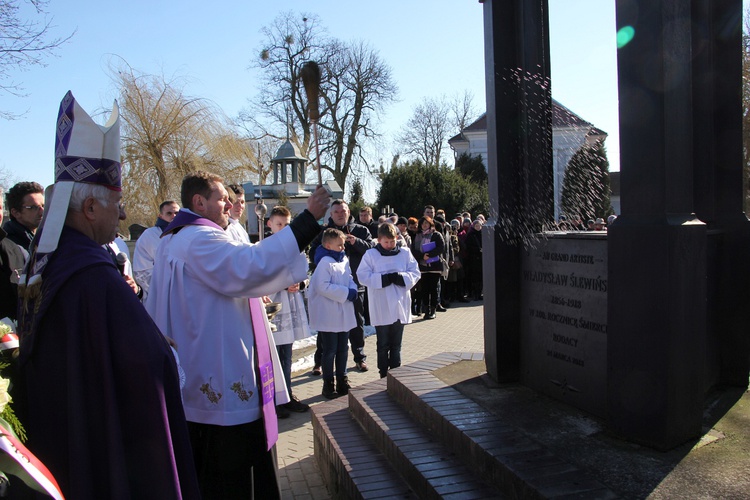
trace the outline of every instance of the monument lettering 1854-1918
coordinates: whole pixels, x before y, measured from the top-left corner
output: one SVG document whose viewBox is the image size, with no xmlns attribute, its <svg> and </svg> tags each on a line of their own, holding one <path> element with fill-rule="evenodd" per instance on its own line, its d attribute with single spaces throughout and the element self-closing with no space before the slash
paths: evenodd
<svg viewBox="0 0 750 500">
<path fill-rule="evenodd" d="M 605 234 L 550 234 L 532 247 L 526 248 L 521 262 L 521 378 L 524 384 L 550 396 L 567 402 L 601 417 L 606 416 L 607 282 L 607 244 Z"/>
</svg>

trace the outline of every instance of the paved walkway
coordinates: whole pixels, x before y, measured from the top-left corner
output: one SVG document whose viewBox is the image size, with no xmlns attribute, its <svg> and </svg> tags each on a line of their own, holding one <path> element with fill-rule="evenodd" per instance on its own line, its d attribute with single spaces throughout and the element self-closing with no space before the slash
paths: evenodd
<svg viewBox="0 0 750 500">
<path fill-rule="evenodd" d="M 437 318 L 433 320 L 418 319 L 405 327 L 402 349 L 402 364 L 408 364 L 442 352 L 484 352 L 482 302 L 472 302 L 467 304 L 455 304 L 447 312 L 437 313 Z M 280 434 L 277 449 L 283 499 L 312 500 L 331 498 L 323 482 L 313 452 L 313 432 L 309 413 L 293 414 L 290 418 L 278 421 Z M 322 383 L 321 377 L 310 376 L 308 371 L 293 374 L 292 381 L 293 392 L 302 401 L 311 405 L 326 401 L 321 395 Z M 364 373 L 357 372 L 349 352 L 349 379 L 353 387 L 379 379 L 376 363 L 376 336 L 372 335 L 366 338 L 365 352 L 370 370 Z"/>
</svg>

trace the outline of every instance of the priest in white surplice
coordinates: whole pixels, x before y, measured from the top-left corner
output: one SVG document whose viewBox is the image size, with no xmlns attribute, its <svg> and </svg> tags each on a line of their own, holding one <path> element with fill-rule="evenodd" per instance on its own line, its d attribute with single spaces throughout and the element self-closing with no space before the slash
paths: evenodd
<svg viewBox="0 0 750 500">
<path fill-rule="evenodd" d="M 266 361 L 270 338 L 270 355 L 276 354 L 266 316 L 258 312 L 258 299 L 247 299 L 274 293 L 306 278 L 308 265 L 302 251 L 320 231 L 317 220 L 325 215 L 329 200 L 328 192 L 320 186 L 308 200 L 307 208 L 278 234 L 255 245 L 234 241 L 225 231 L 231 206 L 221 177 L 198 171 L 183 178 L 181 196 L 183 208 L 164 232 L 156 256 L 146 308 L 165 336 L 175 339 L 182 366 L 187 375 L 183 398 L 203 498 L 253 498 L 280 498 L 274 443 L 277 431 L 270 379 L 270 366 L 278 367 L 278 362 Z M 288 397 L 281 372 L 273 379 L 278 397 Z"/>
</svg>

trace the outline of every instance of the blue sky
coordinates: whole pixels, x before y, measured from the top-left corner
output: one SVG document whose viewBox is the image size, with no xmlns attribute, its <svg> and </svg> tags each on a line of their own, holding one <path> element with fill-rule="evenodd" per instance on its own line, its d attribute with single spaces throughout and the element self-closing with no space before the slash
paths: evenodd
<svg viewBox="0 0 750 500">
<path fill-rule="evenodd" d="M 46 185 L 53 182 L 54 128 L 59 103 L 67 90 L 72 90 L 81 105 L 91 113 L 110 108 L 116 91 L 108 75 L 108 61 L 115 54 L 140 71 L 188 78 L 187 94 L 211 99 L 230 116 L 235 116 L 257 91 L 258 70 L 248 68 L 262 44 L 261 27 L 269 25 L 280 12 L 315 13 L 331 35 L 343 40 L 368 40 L 390 66 L 399 89 L 399 102 L 387 108 L 381 130 L 393 136 L 411 116 L 412 109 L 425 97 L 451 96 L 468 90 L 474 94 L 477 109 L 484 110 L 485 89 L 482 5 L 476 0 L 387 0 L 356 2 L 338 0 L 255 2 L 235 0 L 202 1 L 88 0 L 51 0 L 50 10 L 59 34 L 78 29 L 74 37 L 46 67 L 38 67 L 16 75 L 30 97 L 19 99 L 0 94 L 0 109 L 27 114 L 15 121 L 0 120 L 0 165 L 20 180 L 34 180 Z M 609 133 L 607 145 L 612 170 L 619 170 L 614 0 L 549 0 L 551 20 L 553 97 L 586 120 Z"/>
</svg>

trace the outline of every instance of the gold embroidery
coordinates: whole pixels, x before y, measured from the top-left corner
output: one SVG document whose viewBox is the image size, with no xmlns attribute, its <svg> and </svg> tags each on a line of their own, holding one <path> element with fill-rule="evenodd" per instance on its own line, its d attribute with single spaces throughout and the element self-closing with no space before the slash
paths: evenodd
<svg viewBox="0 0 750 500">
<path fill-rule="evenodd" d="M 210 402 L 217 405 L 219 401 L 222 397 L 222 393 L 217 393 L 212 386 L 211 383 L 212 378 L 210 376 L 209 382 L 204 384 L 200 386 L 200 391 L 205 394 L 207 398 Z"/>
<path fill-rule="evenodd" d="M 237 394 L 238 398 L 242 401 L 249 401 L 253 393 L 251 390 L 249 393 L 245 390 L 244 383 L 244 375 L 240 381 L 233 383 L 230 387 L 231 390 Z"/>
</svg>

